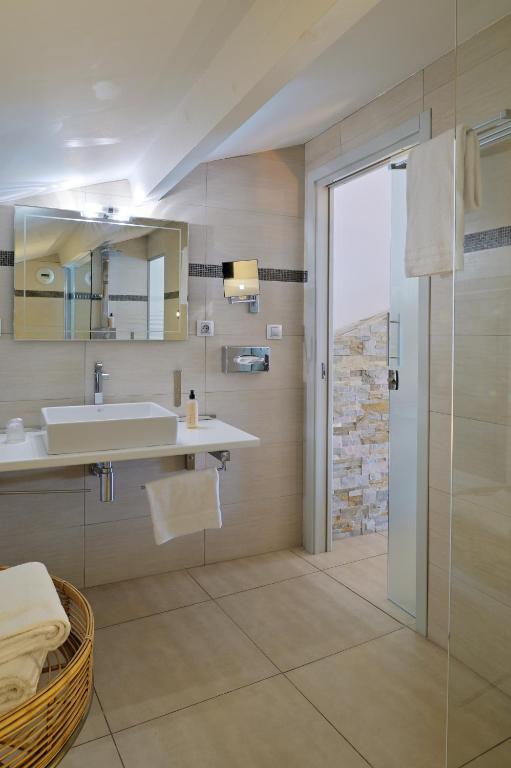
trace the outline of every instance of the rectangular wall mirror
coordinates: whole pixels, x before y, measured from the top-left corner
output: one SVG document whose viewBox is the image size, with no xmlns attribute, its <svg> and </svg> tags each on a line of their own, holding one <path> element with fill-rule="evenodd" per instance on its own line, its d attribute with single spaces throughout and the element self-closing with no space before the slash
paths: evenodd
<svg viewBox="0 0 511 768">
<path fill-rule="evenodd" d="M 17 340 L 184 340 L 188 333 L 187 299 L 188 295 L 188 223 L 134 218 L 127 222 L 82 216 L 79 212 L 22 206 L 17 206 L 15 217 L 14 333 Z"/>
</svg>

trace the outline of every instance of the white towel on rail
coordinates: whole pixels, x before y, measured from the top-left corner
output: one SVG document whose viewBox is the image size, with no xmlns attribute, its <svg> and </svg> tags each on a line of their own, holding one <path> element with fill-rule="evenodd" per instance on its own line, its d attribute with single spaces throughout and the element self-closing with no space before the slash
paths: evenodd
<svg viewBox="0 0 511 768">
<path fill-rule="evenodd" d="M 463 268 L 464 213 L 479 207 L 481 203 L 481 181 L 479 141 L 475 132 L 465 126 L 458 126 L 456 133 L 456 143 L 454 129 L 445 132 L 435 138 L 416 147 L 410 151 L 407 163 L 407 224 L 405 262 L 406 277 L 448 273 L 453 270 L 453 252 L 456 247 L 455 267 L 459 270 Z M 456 243 L 455 239 L 455 219 L 456 223 Z"/>
<path fill-rule="evenodd" d="M 12 710 L 30 698 L 36 693 L 43 665 L 47 655 L 46 649 L 21 655 L 10 661 L 0 665 L 0 715 Z"/>
<path fill-rule="evenodd" d="M 33 562 L 16 566 L 0 571 L 0 665 L 22 655 L 45 650 L 54 650 L 64 643 L 70 633 L 70 624 L 50 576 L 42 563 Z"/>
<path fill-rule="evenodd" d="M 163 479 L 147 483 L 146 488 L 149 500 L 155 540 L 157 544 L 162 544 L 171 539 L 206 529 L 222 528 L 222 521 L 219 494 L 219 475 L 216 467 L 199 471 L 186 471 L 173 474 Z"/>
</svg>

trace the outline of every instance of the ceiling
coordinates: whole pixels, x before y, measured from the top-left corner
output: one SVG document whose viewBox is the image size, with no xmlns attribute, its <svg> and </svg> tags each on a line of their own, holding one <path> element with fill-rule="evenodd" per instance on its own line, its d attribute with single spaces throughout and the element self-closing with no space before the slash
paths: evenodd
<svg viewBox="0 0 511 768">
<path fill-rule="evenodd" d="M 2 95 L 0 126 L 0 200 L 13 200 L 49 191 L 94 184 L 117 179 L 128 179 L 137 201 L 160 198 L 202 160 L 243 154 L 305 142 L 454 47 L 456 0 L 227 0 L 89 0 L 86 4 L 73 0 L 2 0 L 2 45 L 0 49 L 0 87 Z M 485 7 L 493 6 L 497 17 L 510 0 L 491 0 Z M 477 14 L 481 4 L 473 0 L 463 0 Z"/>
</svg>

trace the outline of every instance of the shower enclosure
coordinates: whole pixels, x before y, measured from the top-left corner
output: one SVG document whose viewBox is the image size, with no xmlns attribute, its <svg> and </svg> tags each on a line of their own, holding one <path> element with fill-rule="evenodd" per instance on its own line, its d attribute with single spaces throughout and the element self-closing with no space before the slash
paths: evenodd
<svg viewBox="0 0 511 768">
<path fill-rule="evenodd" d="M 482 163 L 482 207 L 466 215 L 464 231 L 464 268 L 455 272 L 452 284 L 446 277 L 443 289 L 454 296 L 452 382 L 452 399 L 446 379 L 443 411 L 435 421 L 437 463 L 447 460 L 452 438 L 452 475 L 437 473 L 439 508 L 450 510 L 450 560 L 447 546 L 435 574 L 439 590 L 445 581 L 445 610 L 449 615 L 449 652 L 447 768 L 504 768 L 511 765 L 511 111 L 511 62 L 511 2 L 474 3 L 469 0 L 457 0 L 456 98 L 455 125 L 479 126 Z M 449 369 L 450 344 L 437 342 L 436 353 L 443 355 L 443 364 Z M 445 520 L 445 538 L 449 536 L 449 526 Z"/>
</svg>

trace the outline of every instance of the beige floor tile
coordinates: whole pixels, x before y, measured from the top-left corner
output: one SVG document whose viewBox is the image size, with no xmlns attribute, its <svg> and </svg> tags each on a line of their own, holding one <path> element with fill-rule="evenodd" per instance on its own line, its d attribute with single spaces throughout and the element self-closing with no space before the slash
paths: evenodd
<svg viewBox="0 0 511 768">
<path fill-rule="evenodd" d="M 466 768 L 504 768 L 507 766 L 511 766 L 511 740 L 499 746 L 492 749 L 469 764 Z"/>
<path fill-rule="evenodd" d="M 75 743 L 75 746 L 98 739 L 109 734 L 109 730 L 98 700 L 96 694 L 93 694 L 93 698 L 87 719 Z"/>
<path fill-rule="evenodd" d="M 281 551 L 262 555 L 198 567 L 190 570 L 191 574 L 211 596 L 215 598 L 280 581 L 316 571 L 314 567 L 289 551 Z"/>
<path fill-rule="evenodd" d="M 112 738 L 108 736 L 71 749 L 70 751 L 60 764 L 60 768 L 123 768 L 123 767 Z"/>
<path fill-rule="evenodd" d="M 392 631 L 401 625 L 323 573 L 316 573 L 219 599 L 219 604 L 271 659 L 282 670 L 290 669 L 334 653 Z"/>
<path fill-rule="evenodd" d="M 278 677 L 226 695 L 118 734 L 116 740 L 126 768 L 138 768 L 143 765 L 153 768 L 196 768 L 201 765 L 210 768 L 315 768 L 367 768 L 367 764 L 347 743 L 284 678 Z"/>
<path fill-rule="evenodd" d="M 85 590 L 85 594 L 93 609 L 96 628 L 104 627 L 133 619 L 139 618 L 208 600 L 208 596 L 184 570 L 176 572 L 144 577 L 116 583 L 102 585 Z"/>
<path fill-rule="evenodd" d="M 334 541 L 332 551 L 325 553 L 314 555 L 309 554 L 302 549 L 296 551 L 296 553 L 318 568 L 323 570 L 347 563 L 382 554 L 387 552 L 387 544 L 386 537 L 375 534 L 366 534 L 368 535 L 349 537 Z"/>
<path fill-rule="evenodd" d="M 442 768 L 444 764 L 446 681 L 446 654 L 435 646 L 404 627 L 399 631 L 289 673 L 289 677 L 304 694 L 375 768 Z"/>
<path fill-rule="evenodd" d="M 109 724 L 113 731 L 128 727 L 273 675 L 277 670 L 214 603 L 208 602 L 99 630 L 96 634 L 95 663 L 95 687 Z"/>
<path fill-rule="evenodd" d="M 409 626 L 414 626 L 415 619 L 390 601 L 387 596 L 387 567 L 388 561 L 386 554 L 377 556 L 327 570 L 328 574 L 367 600 L 399 621 Z"/>
</svg>

